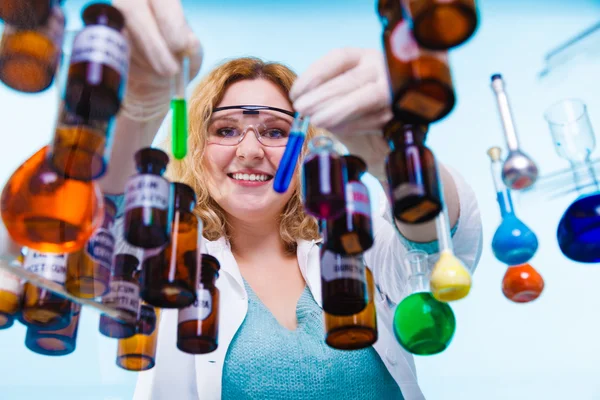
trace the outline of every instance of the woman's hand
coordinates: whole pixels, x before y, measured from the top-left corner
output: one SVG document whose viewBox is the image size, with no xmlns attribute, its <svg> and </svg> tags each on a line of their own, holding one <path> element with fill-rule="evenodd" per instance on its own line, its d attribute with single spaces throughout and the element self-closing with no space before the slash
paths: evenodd
<svg viewBox="0 0 600 400">
<path fill-rule="evenodd" d="M 126 30 L 131 46 L 130 66 L 122 112 L 133 120 L 146 121 L 158 118 L 163 119 L 169 108 L 171 93 L 171 79 L 181 70 L 181 55 L 186 54 L 190 60 L 190 80 L 194 78 L 199 71 L 202 60 L 202 49 L 198 39 L 187 23 L 180 0 L 114 0 L 112 4 L 124 14 L 126 22 Z"/>
<path fill-rule="evenodd" d="M 384 124 L 392 118 L 390 93 L 385 60 L 383 52 L 373 49 L 344 48 L 333 50 L 310 66 L 297 80 L 291 89 L 290 96 L 295 110 L 311 118 L 311 124 L 336 134 L 343 143 L 348 136 L 381 131 Z"/>
</svg>

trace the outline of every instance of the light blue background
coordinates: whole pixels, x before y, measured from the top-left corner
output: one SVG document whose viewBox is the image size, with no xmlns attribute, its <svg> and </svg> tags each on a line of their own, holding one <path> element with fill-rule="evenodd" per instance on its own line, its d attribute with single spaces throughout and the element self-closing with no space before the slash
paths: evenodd
<svg viewBox="0 0 600 400">
<path fill-rule="evenodd" d="M 489 82 L 490 74 L 498 72 L 504 74 L 523 148 L 537 160 L 543 174 L 568 165 L 555 154 L 542 113 L 549 104 L 566 97 L 580 97 L 588 104 L 592 122 L 600 130 L 599 68 L 596 59 L 581 59 L 564 72 L 542 82 L 537 79 L 545 52 L 596 22 L 600 16 L 600 2 L 592 0 L 484 0 L 480 3 L 481 25 L 472 41 L 451 53 L 452 70 L 458 98 L 453 114 L 432 127 L 427 140 L 439 159 L 460 171 L 477 192 L 483 220 L 485 247 L 469 298 L 453 304 L 459 325 L 451 347 L 440 355 L 417 359 L 419 381 L 428 400 L 600 399 L 599 295 L 600 267 L 569 262 L 561 255 L 555 240 L 555 228 L 562 212 L 573 198 L 548 201 L 536 192 L 516 199 L 519 214 L 538 234 L 541 246 L 532 263 L 545 277 L 546 289 L 540 300 L 528 305 L 512 304 L 501 295 L 500 285 L 505 269 L 491 254 L 489 244 L 499 219 L 486 151 L 492 145 L 503 145 L 500 124 Z M 187 0 L 185 4 L 188 19 L 204 44 L 205 56 L 201 76 L 223 58 L 251 55 L 284 62 L 301 72 L 332 48 L 344 46 L 379 47 L 381 30 L 372 0 L 298 1 L 254 0 Z M 68 357 L 50 358 L 28 352 L 23 344 L 25 329 L 18 323 L 10 330 L 0 332 L 0 400 L 31 399 L 131 399 L 137 374 L 121 370 L 115 366 L 116 342 L 103 337 L 97 332 L 98 314 L 86 308 L 82 315 L 77 351 Z M 0 150 L 0 182 L 5 181 L 16 167 L 37 149 L 49 141 L 56 114 L 58 94 L 55 88 L 39 95 L 23 95 L 0 87 L 1 145 Z M 79 28 L 82 0 L 67 0 L 69 28 Z"/>
</svg>

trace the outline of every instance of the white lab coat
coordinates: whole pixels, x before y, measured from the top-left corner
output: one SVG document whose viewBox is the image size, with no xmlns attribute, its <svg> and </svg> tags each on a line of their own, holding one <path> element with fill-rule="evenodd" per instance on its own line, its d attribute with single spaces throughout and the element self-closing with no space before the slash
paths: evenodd
<svg viewBox="0 0 600 400">
<path fill-rule="evenodd" d="M 163 310 L 160 323 L 156 365 L 152 370 L 140 372 L 133 400 L 212 400 L 221 398 L 223 366 L 230 343 L 245 318 L 248 307 L 248 298 L 238 266 L 227 241 L 223 238 L 213 242 L 205 241 L 206 251 L 220 260 L 221 272 L 216 284 L 220 292 L 220 317 L 218 349 L 210 354 L 196 356 L 181 352 L 176 347 L 178 311 L 174 310 Z M 375 244 L 364 256 L 367 265 L 372 269 L 377 288 L 376 305 L 379 339 L 373 346 L 381 358 L 391 375 L 398 384 L 406 400 L 425 399 L 418 385 L 413 356 L 402 349 L 393 335 L 392 323 L 395 305 L 406 295 L 404 291 L 408 276 L 402 261 L 407 249 L 390 221 L 387 199 L 383 198 L 380 204 L 378 215 L 373 215 Z M 460 198 L 460 217 L 458 227 L 453 238 L 455 254 L 473 270 L 480 257 L 482 244 L 481 222 L 476 199 L 472 190 L 456 172 L 451 170 Z M 297 254 L 300 270 L 317 303 L 321 306 L 321 284 L 318 242 L 299 240 Z"/>
</svg>

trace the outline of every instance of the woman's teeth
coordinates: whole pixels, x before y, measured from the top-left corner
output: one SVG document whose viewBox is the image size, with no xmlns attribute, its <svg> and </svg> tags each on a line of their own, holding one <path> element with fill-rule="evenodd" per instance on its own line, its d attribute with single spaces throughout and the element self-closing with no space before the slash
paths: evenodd
<svg viewBox="0 0 600 400">
<path fill-rule="evenodd" d="M 236 180 L 255 181 L 265 181 L 270 179 L 270 175 L 258 174 L 253 174 L 237 173 L 233 173 L 235 174 L 231 174 L 231 177 Z"/>
</svg>

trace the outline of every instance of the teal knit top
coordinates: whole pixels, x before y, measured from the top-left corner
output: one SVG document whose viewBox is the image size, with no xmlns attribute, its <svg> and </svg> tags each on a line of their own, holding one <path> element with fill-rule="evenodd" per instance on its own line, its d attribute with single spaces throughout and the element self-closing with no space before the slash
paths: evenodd
<svg viewBox="0 0 600 400">
<path fill-rule="evenodd" d="M 400 389 L 375 350 L 371 347 L 361 350 L 345 351 L 331 348 L 324 341 L 325 334 L 322 310 L 315 301 L 307 285 L 297 304 L 297 330 L 291 331 L 282 327 L 245 281 L 248 294 L 248 311 L 244 321 L 230 344 L 224 365 L 222 388 L 223 400 L 258 399 L 262 400 L 279 399 L 292 399 L 296 400 L 321 399 L 334 400 L 403 399 Z"/>
</svg>

